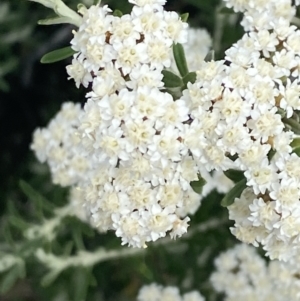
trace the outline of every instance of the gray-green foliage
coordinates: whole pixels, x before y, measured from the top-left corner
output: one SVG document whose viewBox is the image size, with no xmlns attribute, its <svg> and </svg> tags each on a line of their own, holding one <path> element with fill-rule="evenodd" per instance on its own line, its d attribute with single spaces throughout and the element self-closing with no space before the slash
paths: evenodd
<svg viewBox="0 0 300 301">
<path fill-rule="evenodd" d="M 60 198 L 47 200 L 40 192 L 24 181 L 20 181 L 20 188 L 23 192 L 26 200 L 26 210 L 21 210 L 15 206 L 13 201 L 9 202 L 7 215 L 2 220 L 0 238 L 0 251 L 2 256 L 0 260 L 0 294 L 4 294 L 21 285 L 26 285 L 32 293 L 31 297 L 37 300 L 53 301 L 57 299 L 67 301 L 98 300 L 135 300 L 138 288 L 147 283 L 156 282 L 166 285 L 176 285 L 185 290 L 196 289 L 213 298 L 207 300 L 217 300 L 208 280 L 213 264 L 213 260 L 220 250 L 233 245 L 234 240 L 228 229 L 230 224 L 228 220 L 226 210 L 219 205 L 220 195 L 215 192 L 210 193 L 204 200 L 200 210 L 194 215 L 187 235 L 176 241 L 167 239 L 149 245 L 148 249 L 134 249 L 121 247 L 120 241 L 113 233 L 101 234 L 76 218 L 68 215 L 63 216 L 55 227 L 51 228 L 52 221 L 60 215 L 59 211 L 66 199 L 66 192 L 53 186 L 50 195 Z M 91 265 L 84 261 L 91 257 L 96 265 Z M 55 268 L 55 262 L 61 262 L 58 269 Z M 49 258 L 43 262 L 45 256 Z M 26 300 L 19 296 L 19 300 Z M 3 264 L 7 267 L 1 268 Z"/>
<path fill-rule="evenodd" d="M 25 22 L 28 12 L 24 4 L 20 3 L 18 9 L 13 5 L 15 1 L 4 1 L 0 3 L 0 42 L 1 40 L 0 49 L 0 90 L 9 91 L 9 85 L 5 77 L 9 73 L 13 71 L 18 65 L 20 63 L 17 50 L 15 51 L 14 47 L 17 47 L 18 43 L 22 43 L 29 36 L 32 31 L 34 24 L 29 22 Z"/>
</svg>

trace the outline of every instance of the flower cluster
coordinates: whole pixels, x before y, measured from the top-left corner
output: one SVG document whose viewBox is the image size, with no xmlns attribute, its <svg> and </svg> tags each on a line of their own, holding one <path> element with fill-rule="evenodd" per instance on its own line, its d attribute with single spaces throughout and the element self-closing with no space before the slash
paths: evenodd
<svg viewBox="0 0 300 301">
<path fill-rule="evenodd" d="M 87 154 L 79 135 L 78 129 L 83 111 L 78 104 L 68 102 L 62 104 L 61 110 L 52 119 L 46 128 L 38 128 L 34 133 L 31 148 L 40 162 L 47 162 L 50 168 L 53 182 L 62 186 L 68 186 L 72 185 L 70 193 L 70 204 L 73 210 L 70 214 L 74 214 L 83 221 L 87 221 L 92 225 L 98 228 L 99 231 L 106 231 L 107 229 L 99 227 L 96 220 L 90 219 L 92 207 L 88 208 L 86 201 L 94 190 L 83 189 L 80 185 L 87 185 L 86 179 L 90 177 L 96 181 L 95 177 L 99 176 L 98 170 L 91 168 L 98 165 L 98 159 Z M 185 217 L 188 213 L 192 214 L 198 209 L 201 198 L 207 195 L 211 190 L 216 189 L 221 193 L 226 193 L 234 184 L 221 172 L 208 173 L 204 168 L 200 170 L 201 175 L 206 183 L 200 196 L 192 192 L 190 198 L 184 205 L 177 208 L 177 214 Z M 149 164 L 140 156 L 141 161 L 137 161 L 133 168 L 139 168 L 139 163 Z M 131 175 L 135 174 L 133 170 Z M 191 196 L 195 197 L 192 200 Z"/>
<path fill-rule="evenodd" d="M 271 30 L 276 27 L 281 25 L 287 21 L 291 21 L 295 14 L 296 9 L 292 2 L 295 2 L 295 5 L 300 5 L 300 0 L 293 1 L 289 0 L 228 0 L 224 0 L 227 7 L 232 8 L 236 12 L 243 12 L 244 17 L 241 24 L 246 31 L 253 30 L 269 29 Z"/>
<path fill-rule="evenodd" d="M 211 276 L 211 283 L 216 291 L 225 294 L 225 301 L 246 300 L 269 301 L 269 300 L 280 301 L 299 300 L 299 296 L 300 283 L 298 271 L 299 265 L 294 265 L 289 263 L 285 263 L 274 260 L 267 265 L 265 261 L 256 253 L 254 248 L 246 245 L 237 245 L 236 247 L 223 253 L 216 258 L 215 262 L 216 270 Z"/>
<path fill-rule="evenodd" d="M 51 121 L 46 128 L 36 129 L 33 135 L 33 143 L 31 144 L 31 148 L 40 162 L 45 162 L 49 165 L 53 183 L 63 186 L 70 186 L 85 178 L 85 174 L 91 166 L 90 165 L 90 161 L 82 156 L 79 147 L 80 137 L 75 133 L 79 126 L 79 117 L 82 113 L 81 105 L 68 102 L 62 105 L 61 109 Z"/>
<path fill-rule="evenodd" d="M 122 243 L 137 247 L 146 247 L 146 242 L 154 241 L 168 233 L 174 238 L 180 236 L 187 231 L 189 219 L 186 215 L 194 212 L 199 207 L 201 197 L 193 191 L 189 182 L 198 180 L 199 168 L 184 140 L 189 126 L 189 108 L 184 100 L 174 100 L 171 94 L 162 91 L 163 84 L 163 69 L 171 68 L 173 58 L 172 47 L 174 43 L 185 43 L 188 38 L 187 24 L 181 20 L 177 13 L 165 11 L 162 6 L 166 1 L 133 1 L 132 13 L 120 17 L 112 14 L 108 6 L 93 5 L 88 9 L 81 7 L 79 12 L 82 16 L 82 22 L 71 41 L 72 47 L 76 52 L 71 65 L 67 66 L 67 71 L 78 87 L 82 85 L 92 89 L 86 94 L 87 100 L 82 110 L 78 105 L 65 104 L 47 128 L 35 132 L 32 147 L 40 161 L 49 163 L 54 182 L 63 185 L 75 185 L 71 192 L 71 202 L 81 219 L 86 219 L 100 231 L 114 230 L 117 236 L 122 237 Z M 205 32 L 200 31 L 205 45 L 197 57 L 204 56 L 205 47 L 209 47 L 210 40 Z M 189 48 L 195 47 L 195 31 L 191 31 Z M 69 105 L 73 120 L 67 120 L 64 107 Z M 60 136 L 56 134 L 56 127 L 60 132 Z M 85 209 L 78 210 L 83 203 Z M 206 178 L 212 179 L 209 173 Z"/>
<path fill-rule="evenodd" d="M 104 96 L 113 94 L 123 88 L 133 89 L 138 86 L 163 87 L 161 70 L 171 67 L 172 43 L 185 43 L 187 39 L 187 23 L 181 21 L 177 13 L 164 11 L 162 4 L 166 1 L 128 1 L 135 4 L 131 13 L 120 17 L 112 15 L 107 5 L 103 6 L 95 5 L 87 9 L 82 7 L 79 12 L 84 17 L 78 31 L 74 31 L 74 37 L 71 43 L 73 48 L 76 52 L 72 64 L 67 67 L 67 71 L 78 87 L 81 84 L 86 87 L 92 82 L 92 92 L 86 96 L 99 100 Z"/>
<path fill-rule="evenodd" d="M 195 160 L 206 166 L 207 170 L 226 170 L 231 168 L 243 171 L 248 187 L 229 209 L 230 218 L 235 220 L 235 228 L 231 231 L 241 240 L 255 245 L 260 242 L 271 258 L 288 259 L 299 250 L 299 227 L 300 213 L 298 208 L 300 193 L 299 187 L 300 175 L 299 168 L 300 158 L 294 153 L 291 144 L 295 142 L 300 104 L 299 68 L 300 64 L 300 31 L 294 26 L 290 26 L 288 19 L 281 19 L 281 24 L 276 24 L 271 30 L 267 28 L 248 32 L 226 52 L 225 61 L 204 62 L 202 67 L 197 73 L 197 81 L 193 84 L 188 84 L 188 88 L 184 93 L 183 99 L 190 104 L 191 116 L 192 121 L 190 125 L 191 137 L 196 134 L 199 138 L 188 144 Z"/>
<path fill-rule="evenodd" d="M 168 286 L 170 287 L 163 287 L 154 283 L 152 284 L 143 286 L 140 290 L 137 299 L 137 301 L 170 301 L 168 300 L 177 301 L 205 301 L 204 297 L 198 292 L 197 291 L 193 291 L 188 293 L 186 293 L 182 296 L 181 296 L 178 288 L 176 287 Z"/>
</svg>

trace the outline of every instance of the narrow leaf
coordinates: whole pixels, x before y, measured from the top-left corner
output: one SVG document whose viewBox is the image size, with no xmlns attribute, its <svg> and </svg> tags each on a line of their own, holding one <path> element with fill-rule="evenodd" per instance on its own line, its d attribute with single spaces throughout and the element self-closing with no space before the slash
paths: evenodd
<svg viewBox="0 0 300 301">
<path fill-rule="evenodd" d="M 24 279 L 26 276 L 26 269 L 25 264 L 24 262 L 20 262 L 19 266 L 18 264 L 19 272 L 19 278 Z"/>
<path fill-rule="evenodd" d="M 91 277 L 91 269 L 89 268 L 79 267 L 78 269 L 77 267 L 73 273 L 72 281 L 73 285 L 73 296 L 72 300 L 75 301 L 79 301 L 86 300 L 86 298 L 90 281 Z"/>
<path fill-rule="evenodd" d="M 224 7 L 218 11 L 220 12 L 218 13 L 223 14 L 234 14 L 235 13 L 233 9 L 232 8 Z"/>
<path fill-rule="evenodd" d="M 20 180 L 19 183 L 19 185 L 24 194 L 31 200 L 36 203 L 37 206 L 41 206 L 42 207 L 46 210 L 51 212 L 54 210 L 55 206 L 51 203 L 44 197 L 26 182 L 22 180 Z"/>
<path fill-rule="evenodd" d="M 281 108 L 277 108 L 277 112 L 275 112 L 281 116 L 281 118 L 287 117 L 286 116 L 286 111 Z"/>
<path fill-rule="evenodd" d="M 4 278 L 0 286 L 0 293 L 3 294 L 9 291 L 14 285 L 18 279 L 20 275 L 20 271 L 18 265 L 14 265 L 4 276 Z"/>
<path fill-rule="evenodd" d="M 42 286 L 46 287 L 50 285 L 56 280 L 59 275 L 61 271 L 59 270 L 54 270 L 53 272 L 53 270 L 47 274 L 42 278 L 41 283 Z"/>
<path fill-rule="evenodd" d="M 41 63 L 42 63 L 46 64 L 60 61 L 69 57 L 76 53 L 70 46 L 55 50 L 44 55 L 41 59 Z"/>
<path fill-rule="evenodd" d="M 213 61 L 215 58 L 215 54 L 214 50 L 212 50 L 208 52 L 204 59 L 205 62 Z"/>
<path fill-rule="evenodd" d="M 289 118 L 283 117 L 285 118 L 282 118 L 283 123 L 289 127 L 295 134 L 299 135 L 300 133 L 300 125 L 296 120 Z"/>
<path fill-rule="evenodd" d="M 192 188 L 196 193 L 201 194 L 204 186 L 206 183 L 205 179 L 203 178 L 199 175 L 198 174 L 198 179 L 200 180 L 196 181 L 191 181 L 190 184 Z"/>
<path fill-rule="evenodd" d="M 276 150 L 272 149 L 271 148 L 267 156 L 269 161 L 270 162 L 274 156 L 276 152 Z"/>
<path fill-rule="evenodd" d="M 185 13 L 180 16 L 180 17 L 182 21 L 183 22 L 187 22 L 187 21 L 189 17 L 189 13 Z"/>
<path fill-rule="evenodd" d="M 300 147 L 295 148 L 293 149 L 293 153 L 295 153 L 299 158 L 300 156 Z"/>
<path fill-rule="evenodd" d="M 62 24 L 69 23 L 70 19 L 66 17 L 52 17 L 54 18 L 50 18 L 39 20 L 38 23 L 40 25 L 49 25 Z"/>
<path fill-rule="evenodd" d="M 293 149 L 296 148 L 300 147 L 300 138 L 295 138 L 291 143 L 290 145 Z"/>
<path fill-rule="evenodd" d="M 178 70 L 182 77 L 186 76 L 189 72 L 186 60 L 183 46 L 180 44 L 178 43 L 173 45 L 173 51 L 174 57 Z"/>
<path fill-rule="evenodd" d="M 234 203 L 235 198 L 240 197 L 240 196 L 246 187 L 246 184 L 247 180 L 245 179 L 243 179 L 237 183 L 236 184 L 224 197 L 221 202 L 221 204 L 223 207 L 227 207 Z"/>
<path fill-rule="evenodd" d="M 8 219 L 10 223 L 11 224 L 20 230 L 26 230 L 29 226 L 29 224 L 19 217 L 11 215 L 12 216 L 8 216 Z"/>
<path fill-rule="evenodd" d="M 167 70 L 163 70 L 162 72 L 163 76 L 163 81 L 165 85 L 163 85 L 167 88 L 172 88 L 181 87 L 183 84 L 183 82 L 181 78 L 172 72 L 171 72 Z"/>
<path fill-rule="evenodd" d="M 244 176 L 244 172 L 240 170 L 229 169 L 229 170 L 224 171 L 225 176 L 231 180 L 236 183 L 241 181 L 241 180 L 245 178 Z"/>
<path fill-rule="evenodd" d="M 184 87 L 183 85 L 182 91 L 186 89 L 187 89 L 187 84 L 189 83 L 193 83 L 191 84 L 195 83 L 197 76 L 196 72 L 191 72 L 187 74 L 183 79 Z"/>
<path fill-rule="evenodd" d="M 2 226 L 3 234 L 5 240 L 9 245 L 14 246 L 15 243 L 14 242 L 13 235 L 12 237 L 11 227 L 10 227 L 8 222 L 4 222 Z"/>
</svg>

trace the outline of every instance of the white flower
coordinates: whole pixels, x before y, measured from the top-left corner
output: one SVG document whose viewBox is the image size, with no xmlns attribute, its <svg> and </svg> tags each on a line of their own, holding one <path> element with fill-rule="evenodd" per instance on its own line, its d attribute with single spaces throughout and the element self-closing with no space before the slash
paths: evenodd
<svg viewBox="0 0 300 301">
<path fill-rule="evenodd" d="M 138 6 L 153 5 L 157 4 L 160 5 L 164 5 L 166 2 L 166 0 L 128 0 L 128 2 L 134 4 Z"/>
<path fill-rule="evenodd" d="M 298 300 L 299 284 L 299 280 L 296 276 L 297 265 L 289 263 L 281 263 L 276 260 L 267 263 L 255 252 L 254 248 L 246 245 L 238 245 L 233 248 L 220 254 L 215 261 L 216 270 L 211 276 L 210 281 L 214 288 L 219 292 L 225 294 L 226 300 L 239 300 L 243 298 L 246 300 L 289 300 Z M 232 262 L 232 269 L 226 269 L 226 260 Z"/>
<path fill-rule="evenodd" d="M 292 83 L 290 79 L 287 79 L 285 86 L 280 86 L 279 90 L 281 93 L 282 97 L 280 100 L 280 107 L 286 110 L 287 114 L 286 115 L 287 118 L 290 118 L 292 115 L 294 110 L 299 110 L 300 108 L 300 87 L 297 80 L 294 80 Z"/>
<path fill-rule="evenodd" d="M 90 73 L 84 68 L 83 59 L 84 58 L 80 55 L 74 55 L 72 60 L 72 64 L 67 66 L 66 68 L 67 72 L 69 75 L 68 79 L 74 78 L 75 83 L 78 89 L 81 83 L 84 87 L 87 87 L 90 82 L 92 81 L 92 77 Z"/>
<path fill-rule="evenodd" d="M 252 32 L 249 34 L 252 40 L 253 38 L 254 42 L 255 50 L 262 51 L 265 57 L 269 57 L 270 56 L 269 52 L 275 52 L 276 48 L 276 47 L 279 43 L 277 36 L 275 33 L 270 33 L 268 30 L 264 29 L 266 30 L 261 30 L 258 32 Z"/>
<path fill-rule="evenodd" d="M 205 301 L 204 297 L 198 292 L 194 291 L 184 294 L 181 298 L 180 293 L 178 288 L 174 286 L 170 286 L 164 287 L 159 285 L 155 283 L 151 283 L 153 284 L 146 285 L 141 288 L 138 294 L 137 301 L 192 301 Z"/>
<path fill-rule="evenodd" d="M 298 65 L 298 63 L 295 58 L 295 54 L 293 51 L 289 51 L 285 49 L 283 49 L 283 50 L 275 52 L 273 58 L 272 58 L 275 65 L 276 66 L 279 68 L 282 74 L 282 76 L 289 76 L 290 74 L 290 70 Z"/>
<path fill-rule="evenodd" d="M 258 162 L 262 162 L 267 156 L 267 155 L 271 148 L 269 144 L 264 144 L 262 145 L 259 141 L 255 141 L 250 145 L 242 151 L 240 152 L 239 157 L 237 160 L 237 164 L 244 170 L 248 168 L 254 167 L 256 166 Z"/>
<path fill-rule="evenodd" d="M 262 198 L 257 198 L 259 199 L 254 199 L 253 203 L 249 205 L 249 209 L 251 210 L 251 215 L 248 219 L 252 222 L 254 227 L 262 226 L 266 227 L 268 230 L 272 230 L 275 224 L 280 218 L 279 213 L 278 215 L 275 211 L 276 202 L 272 201 L 265 202 Z"/>
<path fill-rule="evenodd" d="M 176 12 L 172 11 L 164 11 L 164 20 L 166 24 L 164 32 L 165 37 L 176 43 L 186 43 L 187 41 L 188 35 L 186 30 L 185 30 L 188 26 L 187 22 L 182 22 L 179 15 Z"/>
<path fill-rule="evenodd" d="M 253 201 L 255 197 L 256 197 L 251 188 L 246 188 L 242 193 L 240 197 L 235 199 L 233 204 L 228 207 L 229 215 L 229 219 L 234 220 L 236 224 L 243 226 L 243 227 L 251 225 L 251 223 L 248 219 L 251 213 L 249 206 Z"/>
<path fill-rule="evenodd" d="M 145 39 L 146 39 L 154 35 L 154 36 L 159 37 L 159 35 L 165 26 L 165 24 L 163 12 L 163 8 L 158 6 L 157 6 L 146 5 L 142 7 L 134 6 L 131 13 L 133 21 L 132 21 L 134 25 L 136 30 L 142 33 L 143 33 Z"/>
<path fill-rule="evenodd" d="M 130 15 L 126 14 L 127 15 L 124 15 L 120 18 L 115 17 L 112 22 L 112 29 L 113 34 L 110 38 L 110 42 L 114 44 L 115 43 L 121 43 L 126 40 L 128 39 L 133 42 L 140 39 L 141 37 L 139 32 L 135 29 L 133 24 L 132 22 L 132 18 Z"/>
<path fill-rule="evenodd" d="M 160 70 L 155 69 L 151 68 L 147 64 L 143 64 L 145 65 L 134 67 L 129 74 L 130 79 L 131 80 L 126 82 L 126 86 L 130 89 L 135 90 L 139 87 L 148 86 L 146 87 L 155 88 L 162 88 L 164 85 L 163 81 L 162 83 L 163 76 Z"/>
<path fill-rule="evenodd" d="M 254 111 L 251 115 L 252 119 L 250 119 L 247 123 L 248 126 L 251 130 L 251 134 L 254 138 L 260 140 L 261 138 L 261 142 L 265 142 L 269 139 L 268 138 L 279 134 L 283 131 L 284 125 L 281 120 L 281 116 L 275 113 L 277 113 L 277 108 L 275 107 L 263 114 L 258 114 Z"/>
<path fill-rule="evenodd" d="M 146 63 L 148 58 L 147 54 L 146 53 L 146 45 L 143 43 L 135 44 L 127 40 L 123 43 L 120 43 L 114 44 L 114 48 L 118 54 L 116 58 L 116 60 L 115 65 L 117 69 L 120 68 L 122 69 L 122 74 L 126 75 L 131 72 L 131 70 L 135 67 L 140 66 L 140 63 Z"/>
<path fill-rule="evenodd" d="M 278 180 L 277 169 L 274 164 L 268 164 L 267 159 L 265 159 L 259 163 L 261 164 L 256 166 L 258 167 L 251 168 L 245 172 L 245 176 L 247 179 L 247 184 L 248 186 L 252 186 L 255 194 L 261 193 L 265 194 L 266 190 L 270 190 L 270 188 L 274 185 L 278 184 Z"/>
<path fill-rule="evenodd" d="M 141 288 L 138 294 L 137 300 L 140 301 L 156 301 L 160 300 L 162 289 L 162 287 L 157 285 L 158 284 L 153 283 L 153 284 L 148 285 Z"/>
</svg>

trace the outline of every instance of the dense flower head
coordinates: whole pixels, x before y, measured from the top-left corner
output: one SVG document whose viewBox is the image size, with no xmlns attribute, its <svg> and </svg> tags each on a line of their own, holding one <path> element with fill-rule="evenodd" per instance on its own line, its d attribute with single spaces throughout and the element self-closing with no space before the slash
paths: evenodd
<svg viewBox="0 0 300 301">
<path fill-rule="evenodd" d="M 191 122 L 184 141 L 190 149 L 194 159 L 208 170 L 226 170 L 230 168 L 243 171 L 248 188 L 229 208 L 230 218 L 236 221 L 232 231 L 240 240 L 257 245 L 261 243 L 270 257 L 287 260 L 298 252 L 299 221 L 300 217 L 297 207 L 299 200 L 299 174 L 298 169 L 300 158 L 294 153 L 291 144 L 298 137 L 294 132 L 293 124 L 297 123 L 300 101 L 299 74 L 298 70 L 300 58 L 299 45 L 299 30 L 289 24 L 286 18 L 281 25 L 272 25 L 274 29 L 263 28 L 246 33 L 239 41 L 226 51 L 224 61 L 203 62 L 194 84 L 189 83 L 187 90 L 183 92 L 183 99 L 189 104 Z M 195 140 L 186 138 L 195 134 L 199 137 Z"/>
<path fill-rule="evenodd" d="M 241 23 L 246 31 L 256 29 L 256 30 L 267 29 L 272 29 L 278 26 L 284 21 L 288 22 L 292 19 L 296 12 L 296 8 L 291 0 L 224 0 L 227 7 L 232 8 L 236 12 L 243 12 L 244 17 Z M 295 5 L 299 5 L 298 1 L 296 1 Z"/>
<path fill-rule="evenodd" d="M 87 100 L 82 109 L 77 106 L 78 110 L 73 122 L 65 123 L 64 134 L 71 133 L 78 140 L 65 145 L 64 141 L 55 142 L 66 152 L 65 157 L 72 157 L 75 152 L 79 159 L 87 163 L 87 167 L 82 174 L 64 181 L 57 177 L 57 163 L 43 153 L 44 144 L 39 147 L 39 136 L 45 137 L 50 129 L 37 130 L 32 147 L 40 160 L 54 167 L 51 170 L 55 183 L 63 185 L 74 185 L 71 192 L 71 203 L 77 216 L 82 219 L 86 220 L 100 231 L 114 230 L 117 236 L 122 237 L 122 244 L 138 247 L 145 247 L 147 242 L 154 241 L 168 233 L 173 239 L 187 232 L 189 218 L 185 215 L 195 212 L 200 204 L 201 196 L 195 193 L 189 183 L 198 180 L 199 168 L 184 141 L 184 137 L 189 127 L 189 110 L 184 100 L 173 99 L 170 93 L 160 91 L 164 87 L 162 69 L 170 68 L 173 58 L 172 47 L 174 43 L 186 43 L 188 34 L 186 25 L 175 12 L 168 12 L 163 9 L 164 1 L 144 0 L 146 1 L 129 1 L 134 4 L 131 13 L 119 17 L 112 14 L 108 6 L 93 5 L 88 9 L 81 7 L 79 12 L 82 16 L 82 22 L 71 41 L 72 47 L 76 52 L 71 65 L 67 67 L 67 71 L 77 86 L 91 87 L 91 91 L 86 94 Z M 203 49 L 199 55 L 203 56 L 209 46 L 210 40 L 207 32 L 200 32 L 203 39 Z M 72 165 L 65 162 L 64 173 L 72 175 Z M 208 183 L 203 196 L 216 186 Z M 195 47 L 195 38 L 190 35 L 190 48 Z M 212 181 L 212 176 L 207 173 L 206 178 L 208 182 Z M 232 185 L 225 181 L 222 190 Z M 48 143 L 52 143 L 52 137 L 48 136 Z M 57 116 L 50 122 L 56 122 Z M 82 215 L 78 209 L 82 206 Z"/>
<path fill-rule="evenodd" d="M 78 117 L 82 114 L 82 110 L 79 104 L 75 104 L 71 102 L 68 102 L 63 104 L 61 109 L 51 121 L 47 128 L 40 128 L 36 129 L 33 135 L 33 141 L 31 145 L 31 148 L 40 162 L 45 162 L 49 165 L 52 177 L 53 183 L 63 186 L 69 186 L 74 184 L 83 179 L 90 166 L 90 162 L 82 156 L 78 147 L 80 143 L 80 137 L 76 134 L 76 130 L 80 125 Z"/>
<path fill-rule="evenodd" d="M 298 264 L 284 263 L 275 260 L 267 264 L 264 259 L 257 254 L 254 248 L 246 245 L 237 245 L 236 247 L 220 254 L 215 260 L 216 271 L 212 274 L 210 279 L 214 289 L 218 292 L 225 294 L 225 301 L 243 300 L 247 300 L 270 301 L 268 300 L 280 301 L 299 300 L 300 281 L 298 275 Z"/>
<path fill-rule="evenodd" d="M 187 40 L 187 23 L 182 22 L 178 14 L 174 12 L 165 11 L 162 6 L 166 1 L 144 1 L 131 1 L 134 5 L 130 14 L 127 14 L 120 17 L 112 15 L 111 11 L 107 5 L 103 6 L 93 5 L 89 9 L 81 8 L 79 12 L 83 18 L 82 24 L 77 31 L 74 31 L 74 37 L 71 42 L 73 48 L 76 52 L 73 59 L 72 64 L 67 67 L 67 71 L 71 77 L 75 80 L 77 87 L 81 84 L 86 87 L 91 83 L 94 96 L 99 97 L 109 94 L 126 87 L 130 88 L 137 85 L 136 81 L 138 77 L 153 77 L 158 80 L 157 87 L 161 81 L 157 73 L 171 66 L 172 50 L 173 43 L 185 43 Z"/>
<path fill-rule="evenodd" d="M 205 301 L 204 297 L 198 292 L 194 291 L 186 293 L 181 296 L 178 288 L 174 286 L 170 286 L 164 287 L 155 283 L 151 283 L 153 284 L 143 286 L 140 290 L 137 297 L 137 301 L 170 301 L 168 300 L 177 301 Z"/>
<path fill-rule="evenodd" d="M 163 8 L 164 1 L 145 0 L 141 1 L 131 1 L 134 5 L 130 14 L 119 17 L 112 14 L 108 6 L 93 5 L 89 9 L 81 8 L 82 22 L 71 43 L 76 52 L 71 65 L 66 68 L 77 87 L 81 84 L 91 90 L 86 94 L 87 100 L 82 109 L 79 105 L 65 104 L 46 129 L 39 129 L 35 132 L 32 147 L 40 161 L 48 163 L 55 183 L 65 186 L 74 185 L 79 193 L 74 193 L 74 208 L 81 204 L 89 222 L 100 231 L 114 230 L 124 244 L 136 247 L 145 247 L 147 243 L 169 235 L 173 238 L 179 237 L 187 231 L 189 219 L 186 215 L 195 212 L 200 204 L 200 199 L 217 186 L 215 179 L 221 179 L 222 172 L 231 169 L 242 171 L 247 187 L 229 208 L 229 216 L 236 222 L 232 232 L 242 241 L 256 245 L 262 244 L 270 257 L 287 260 L 298 252 L 300 214 L 297 205 L 299 201 L 300 159 L 291 145 L 296 143 L 300 104 L 300 56 L 299 29 L 289 24 L 294 8 L 289 1 L 280 0 L 279 11 L 274 1 L 227 1 L 227 5 L 245 14 L 245 28 L 249 31 L 236 43 L 226 51 L 224 60 L 204 62 L 203 57 L 210 44 L 210 40 L 206 33 L 187 29 L 187 24 L 174 12 L 166 12 Z M 178 98 L 164 89 L 163 70 L 175 68 L 172 48 L 174 43 L 187 43 L 186 52 L 197 69 L 195 81 L 187 83 L 187 88 Z M 197 181 L 200 175 L 208 182 L 200 196 L 193 191 L 189 182 Z M 225 194 L 234 183 L 223 181 L 216 189 Z M 195 41 L 195 34 L 202 37 L 204 48 L 203 53 Z M 276 21 L 266 20 L 265 3 Z M 70 109 L 71 115 L 65 114 Z"/>
<path fill-rule="evenodd" d="M 136 138 L 136 130 L 143 129 L 143 123 L 134 128 L 134 136 L 128 135 L 129 130 L 124 130 L 125 126 L 133 126 L 129 116 L 128 121 L 121 129 L 106 127 L 111 124 L 118 124 L 118 121 L 107 119 L 110 115 L 96 103 L 91 100 L 85 106 L 85 111 L 78 105 L 70 103 L 64 103 L 61 109 L 46 128 L 39 129 L 35 131 L 32 147 L 40 161 L 48 163 L 55 183 L 64 186 L 73 184 L 70 194 L 70 204 L 72 208 L 72 214 L 89 223 L 99 231 L 103 232 L 110 230 L 116 231 L 116 235 L 121 237 L 123 243 L 138 247 L 143 247 L 147 241 L 153 241 L 170 233 L 172 238 L 180 236 L 187 231 L 189 217 L 184 217 L 188 214 L 193 214 L 199 207 L 201 198 L 209 193 L 212 189 L 216 188 L 221 192 L 226 192 L 232 187 L 232 183 L 222 173 L 216 172 L 210 174 L 204 169 L 199 172 L 207 183 L 204 187 L 202 195 L 195 194 L 190 185 L 190 181 L 197 180 L 199 171 L 194 160 L 186 151 L 182 152 L 184 148 L 177 139 L 180 132 L 178 128 L 167 126 L 163 123 L 163 118 L 157 125 L 162 128 L 159 134 L 153 126 L 153 136 L 149 141 Z M 174 102 L 169 99 L 167 94 L 156 90 L 154 101 L 161 102 L 159 95 L 167 99 L 166 103 L 169 113 L 173 109 L 179 108 L 176 117 L 184 114 L 180 102 Z M 52 153 L 54 149 L 59 155 L 62 151 L 66 156 L 59 161 L 53 159 L 48 153 Z M 134 101 L 139 99 L 134 91 L 126 92 L 135 94 L 132 105 L 128 108 L 127 113 L 137 110 Z M 63 129 L 62 136 L 55 135 L 53 123 L 60 125 Z M 75 162 L 85 162 L 84 168 L 74 171 Z M 114 105 L 114 101 L 108 101 L 108 105 Z M 142 97 L 151 97 L 151 92 Z M 116 118 L 118 114 L 113 114 L 111 118 Z M 173 148 L 178 141 L 178 149 Z M 106 120 L 102 120 L 101 116 L 106 116 Z M 171 131 L 164 136 L 166 130 Z M 123 131 L 121 137 L 118 131 Z M 154 107 L 160 108 L 157 103 Z M 128 94 L 123 94 L 129 99 Z M 176 135 L 172 138 L 173 131 Z M 168 114 L 164 112 L 166 119 Z"/>
</svg>

